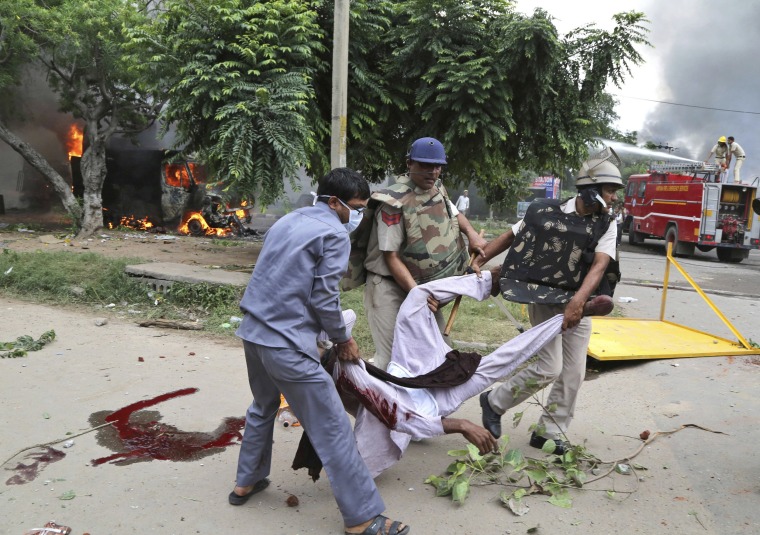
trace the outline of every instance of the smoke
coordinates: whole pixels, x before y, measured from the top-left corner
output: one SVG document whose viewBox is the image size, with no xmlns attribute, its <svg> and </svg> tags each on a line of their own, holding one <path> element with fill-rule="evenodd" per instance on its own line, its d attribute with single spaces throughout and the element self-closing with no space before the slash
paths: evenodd
<svg viewBox="0 0 760 535">
<path fill-rule="evenodd" d="M 757 89 L 760 72 L 754 65 L 755 55 L 760 48 L 760 34 L 757 30 L 757 22 L 760 18 L 760 2 L 735 2 L 724 4 L 699 0 L 664 2 L 652 0 L 643 10 L 650 21 L 649 39 L 655 47 L 642 52 L 645 59 L 654 61 L 659 67 L 657 76 L 651 80 L 651 93 L 632 95 L 686 105 L 721 109 L 715 110 L 658 103 L 646 117 L 639 131 L 639 142 L 652 141 L 677 147 L 676 155 L 697 160 L 704 160 L 720 136 L 734 136 L 748 155 L 742 171 L 742 180 L 747 181 L 760 174 L 760 140 L 757 136 L 757 124 L 760 120 L 760 96 Z M 641 80 L 636 80 L 636 87 L 642 88 Z M 739 113 L 719 110 L 735 110 Z"/>
<path fill-rule="evenodd" d="M 71 115 L 59 111 L 56 96 L 50 89 L 42 72 L 30 69 L 23 74 L 22 84 L 13 98 L 13 103 L 7 116 L 2 117 L 6 124 L 15 134 L 42 154 L 56 171 L 66 178 L 70 176 L 65 141 L 69 126 L 75 121 Z M 57 202 L 57 197 L 40 174 L 22 159 L 20 155 L 4 143 L 0 141 L 0 194 L 4 197 L 5 209 L 48 209 L 53 202 Z"/>
</svg>

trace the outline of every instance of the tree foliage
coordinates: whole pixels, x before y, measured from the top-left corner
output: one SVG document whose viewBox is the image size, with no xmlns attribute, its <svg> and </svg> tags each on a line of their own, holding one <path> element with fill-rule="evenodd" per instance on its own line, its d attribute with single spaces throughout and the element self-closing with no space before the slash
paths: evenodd
<svg viewBox="0 0 760 535">
<path fill-rule="evenodd" d="M 18 83 L 20 66 L 33 62 L 45 69 L 62 108 L 86 123 L 87 150 L 82 161 L 85 178 L 84 219 L 91 232 L 100 216 L 100 192 L 105 174 L 105 146 L 111 134 L 138 131 L 151 121 L 165 97 L 164 124 L 176 129 L 179 148 L 198 153 L 227 187 L 258 196 L 262 205 L 276 200 L 302 165 L 317 177 L 329 169 L 333 0 L 288 1 L 284 0 L 174 0 L 129 2 L 125 0 L 22 0 L 0 3 L 0 91 Z M 615 29 L 606 32 L 588 24 L 561 37 L 548 13 L 538 8 L 532 15 L 517 14 L 508 0 L 353 0 L 350 12 L 348 163 L 376 182 L 404 168 L 404 153 L 413 139 L 427 134 L 442 139 L 449 153 L 448 183 L 456 185 L 472 182 L 493 202 L 503 202 L 522 188 L 521 171 L 528 169 L 559 173 L 565 166 L 574 167 L 584 158 L 587 143 L 596 137 L 631 138 L 608 127 L 614 117 L 614 101 L 604 90 L 610 84 L 619 84 L 642 59 L 637 48 L 647 45 L 644 14 L 635 12 L 615 14 Z M 21 152 L 26 148 L 0 123 L 2 138 Z M 68 193 L 57 187 L 69 211 L 77 210 Z"/>
<path fill-rule="evenodd" d="M 315 130 L 309 123 L 310 106 L 314 98 L 313 73 L 320 66 L 314 55 L 325 46 L 323 32 L 316 23 L 316 12 L 309 8 L 309 2 L 221 0 L 212 3 L 204 0 L 167 0 L 151 22 L 131 29 L 133 70 L 142 76 L 142 85 L 152 90 L 166 88 L 169 99 L 164 116 L 164 123 L 177 129 L 177 144 L 187 151 L 196 151 L 222 181 L 240 190 L 259 193 L 264 205 L 275 201 L 284 191 L 283 179 L 295 176 L 299 166 L 305 165 L 314 148 Z"/>
<path fill-rule="evenodd" d="M 548 12 L 539 9 L 529 16 L 516 13 L 508 0 L 353 0 L 350 13 L 348 136 L 348 165 L 361 170 L 372 182 L 384 179 L 389 171 L 402 171 L 407 148 L 415 138 L 428 135 L 442 139 L 449 154 L 448 181 L 454 185 L 472 182 L 496 201 L 519 190 L 519 171 L 529 169 L 559 172 L 566 166 L 576 167 L 585 156 L 587 143 L 601 135 L 610 134 L 609 122 L 614 115 L 614 103 L 604 89 L 610 84 L 620 84 L 641 59 L 638 47 L 647 45 L 644 14 L 635 12 L 615 14 L 615 29 L 606 32 L 590 24 L 560 37 Z M 293 176 L 298 165 L 306 165 L 315 177 L 329 169 L 333 0 L 314 0 L 305 2 L 222 0 L 211 5 L 200 0 L 167 0 L 151 22 L 132 31 L 134 67 L 154 91 L 164 86 L 170 98 L 165 120 L 175 123 L 187 149 L 201 151 L 225 184 L 257 194 L 267 203 L 283 192 L 283 179 Z"/>
</svg>

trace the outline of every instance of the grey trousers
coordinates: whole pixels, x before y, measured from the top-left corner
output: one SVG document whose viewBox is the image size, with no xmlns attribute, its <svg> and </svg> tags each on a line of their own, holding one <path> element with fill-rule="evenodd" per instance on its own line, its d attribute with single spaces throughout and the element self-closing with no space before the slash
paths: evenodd
<svg viewBox="0 0 760 535">
<path fill-rule="evenodd" d="M 243 340 L 250 387 L 254 398 L 246 414 L 246 423 L 238 461 L 236 480 L 237 486 L 249 486 L 270 475 L 275 420 L 282 392 L 322 461 L 345 525 L 355 526 L 373 518 L 385 510 L 385 506 L 377 488 L 364 462 L 359 454 L 350 421 L 344 409 L 332 379 L 317 361 L 307 355 L 291 349 L 266 347 Z"/>
<path fill-rule="evenodd" d="M 545 408 L 556 404 L 556 409 L 549 415 L 544 411 L 538 422 L 539 428 L 545 428 L 544 437 L 560 440 L 573 419 L 578 393 L 585 377 L 586 359 L 591 332 L 591 319 L 585 316 L 576 327 L 560 334 L 538 351 L 538 359 L 491 392 L 488 399 L 491 407 L 501 415 L 553 382 L 548 398 L 544 402 Z M 528 307 L 531 324 L 535 326 L 558 314 L 564 314 L 564 305 L 541 305 L 533 304 Z"/>
</svg>

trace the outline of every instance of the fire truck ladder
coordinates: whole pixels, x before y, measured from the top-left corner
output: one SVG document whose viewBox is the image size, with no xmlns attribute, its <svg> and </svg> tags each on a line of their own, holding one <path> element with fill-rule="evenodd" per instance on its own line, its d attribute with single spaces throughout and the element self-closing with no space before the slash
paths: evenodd
<svg viewBox="0 0 760 535">
<path fill-rule="evenodd" d="M 681 163 L 667 163 L 651 164 L 651 170 L 653 171 L 667 173 L 666 172 L 683 174 L 700 171 L 705 172 L 720 172 L 718 165 L 699 162 L 683 162 Z"/>
<path fill-rule="evenodd" d="M 659 320 L 647 319 L 603 317 L 593 317 L 592 322 L 592 333 L 587 354 L 598 360 L 632 360 L 719 356 L 753 355 L 760 354 L 760 349 L 753 347 L 739 332 L 723 314 L 672 255 L 672 243 L 668 243 L 662 296 Z M 738 342 L 726 339 L 682 325 L 664 319 L 671 263 L 677 269 L 719 318 L 737 338 Z"/>
</svg>

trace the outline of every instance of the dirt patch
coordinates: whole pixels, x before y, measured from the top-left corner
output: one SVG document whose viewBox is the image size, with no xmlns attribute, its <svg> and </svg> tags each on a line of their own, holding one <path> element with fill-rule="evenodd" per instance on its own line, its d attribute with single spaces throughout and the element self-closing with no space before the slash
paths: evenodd
<svg viewBox="0 0 760 535">
<path fill-rule="evenodd" d="M 67 238 L 67 229 L 60 223 L 49 223 L 30 225 L 27 231 L 0 229 L 0 248 L 23 252 L 46 251 L 62 251 L 74 253 L 90 252 L 113 258 L 133 258 L 140 259 L 144 262 L 171 262 L 205 266 L 217 266 L 230 270 L 250 271 L 261 249 L 262 238 L 257 236 L 240 237 L 197 237 L 172 234 L 157 234 L 144 231 L 103 230 L 85 241 Z M 14 225 L 19 222 L 2 215 L 0 224 Z"/>
</svg>

